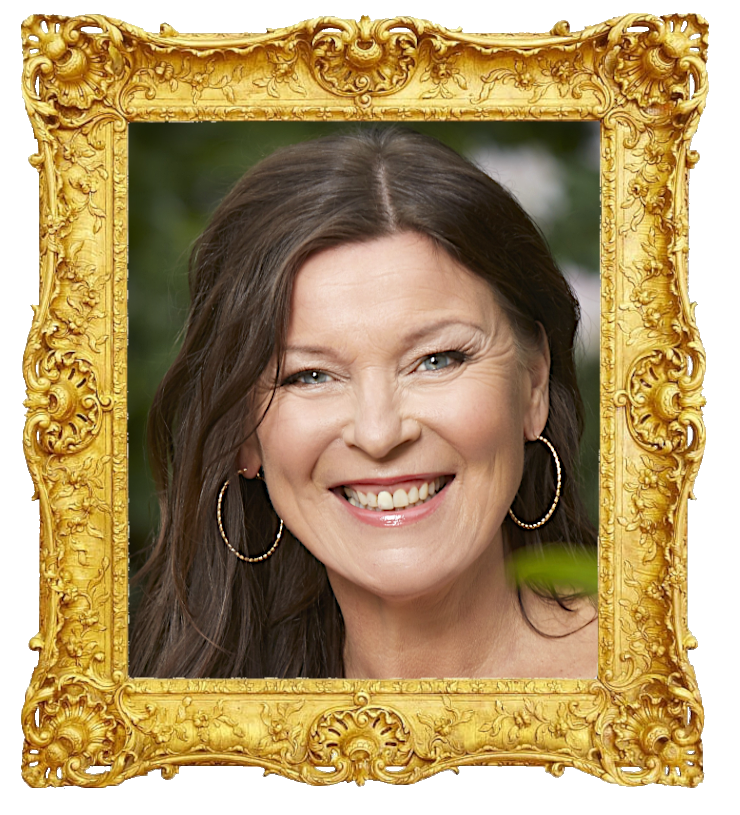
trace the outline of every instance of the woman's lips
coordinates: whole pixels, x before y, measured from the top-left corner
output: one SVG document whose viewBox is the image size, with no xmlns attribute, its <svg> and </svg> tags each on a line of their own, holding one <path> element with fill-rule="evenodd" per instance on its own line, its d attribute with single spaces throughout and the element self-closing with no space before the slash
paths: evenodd
<svg viewBox="0 0 740 815">
<path fill-rule="evenodd" d="M 447 487 L 455 476 L 448 475 L 435 477 L 428 481 L 420 479 L 406 479 L 386 485 L 387 489 L 374 485 L 378 493 L 371 491 L 363 492 L 357 483 L 333 490 L 348 511 L 359 520 L 368 524 L 387 528 L 400 526 L 406 523 L 417 521 L 435 511 L 443 499 Z M 362 486 L 370 485 L 366 481 Z"/>
<path fill-rule="evenodd" d="M 408 478 L 383 485 L 377 485 L 370 482 L 346 484 L 342 488 L 343 492 L 348 501 L 354 506 L 380 511 L 386 511 L 404 509 L 429 500 L 451 480 L 453 476 L 446 475 L 434 477 L 420 477 L 413 479 Z"/>
</svg>

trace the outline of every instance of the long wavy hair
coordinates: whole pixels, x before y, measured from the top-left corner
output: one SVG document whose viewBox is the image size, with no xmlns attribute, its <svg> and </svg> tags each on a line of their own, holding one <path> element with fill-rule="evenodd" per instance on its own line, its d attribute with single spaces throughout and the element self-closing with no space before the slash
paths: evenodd
<svg viewBox="0 0 740 815">
<path fill-rule="evenodd" d="M 160 531 L 145 565 L 137 577 L 143 584 L 143 599 L 130 629 L 131 675 L 167 677 L 343 677 L 344 624 L 324 567 L 286 530 L 275 556 L 255 565 L 242 563 L 223 545 L 216 521 L 216 502 L 225 479 L 232 479 L 222 518 L 235 549 L 256 557 L 274 540 L 278 522 L 263 482 L 237 477 L 237 451 L 260 423 L 251 399 L 271 359 L 282 359 L 294 276 L 312 253 L 331 247 L 406 232 L 421 233 L 490 285 L 522 348 L 541 346 L 543 325 L 550 348 L 549 415 L 544 433 L 560 453 L 564 474 L 560 505 L 546 527 L 528 532 L 506 518 L 504 537 L 509 550 L 564 542 L 576 550 L 595 551 L 596 537 L 581 501 L 574 476 L 583 424 L 583 409 L 574 366 L 574 340 L 579 319 L 579 303 L 555 263 L 540 231 L 512 196 L 486 174 L 438 141 L 400 127 L 359 131 L 298 144 L 278 150 L 248 171 L 226 197 L 192 250 L 189 275 L 191 305 L 180 353 L 158 388 L 149 416 L 148 445 L 160 506 Z M 525 453 L 524 476 L 513 508 L 520 519 L 537 519 L 548 507 L 555 488 L 550 454 L 543 444 L 528 444 Z M 539 586 L 538 591 L 564 603 L 553 586 Z"/>
</svg>

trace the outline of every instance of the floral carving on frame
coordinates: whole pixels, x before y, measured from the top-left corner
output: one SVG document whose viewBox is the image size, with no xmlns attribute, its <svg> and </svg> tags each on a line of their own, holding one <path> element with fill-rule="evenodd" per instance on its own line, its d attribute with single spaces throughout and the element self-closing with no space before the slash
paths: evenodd
<svg viewBox="0 0 740 815">
<path fill-rule="evenodd" d="M 39 149 L 30 159 L 40 178 L 40 290 L 24 359 L 28 410 L 24 445 L 40 508 L 41 625 L 31 644 L 40 656 L 24 704 L 23 778 L 31 785 L 107 786 L 156 769 L 170 778 L 183 763 L 250 765 L 315 785 L 374 779 L 400 784 L 464 765 L 531 764 L 558 775 L 570 766 L 615 783 L 696 785 L 701 779 L 702 705 L 687 652 L 697 645 L 687 626 L 686 507 L 704 448 L 701 387 L 705 361 L 687 289 L 687 177 L 699 156 L 689 147 L 707 96 L 707 23 L 698 15 L 632 15 L 572 32 L 564 21 L 542 35 L 469 35 L 414 18 L 349 21 L 326 16 L 262 34 L 187 36 L 164 24 L 156 35 L 104 16 L 31 16 L 22 24 L 24 97 Z M 601 128 L 601 357 L 599 675 L 595 680 L 166 680 L 129 677 L 127 657 L 127 125 L 133 121 L 268 120 L 597 120 Z"/>
</svg>

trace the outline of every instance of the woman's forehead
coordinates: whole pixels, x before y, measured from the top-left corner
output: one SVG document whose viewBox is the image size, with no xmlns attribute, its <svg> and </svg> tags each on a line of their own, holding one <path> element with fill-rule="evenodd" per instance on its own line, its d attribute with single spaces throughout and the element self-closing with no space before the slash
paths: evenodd
<svg viewBox="0 0 740 815">
<path fill-rule="evenodd" d="M 335 331 L 351 335 L 369 326 L 406 333 L 413 332 L 423 324 L 460 321 L 472 322 L 492 331 L 501 320 L 502 315 L 489 285 L 451 257 L 428 237 L 415 233 L 401 233 L 364 242 L 341 245 L 313 255 L 298 272 L 293 288 L 287 345 L 322 333 Z"/>
</svg>

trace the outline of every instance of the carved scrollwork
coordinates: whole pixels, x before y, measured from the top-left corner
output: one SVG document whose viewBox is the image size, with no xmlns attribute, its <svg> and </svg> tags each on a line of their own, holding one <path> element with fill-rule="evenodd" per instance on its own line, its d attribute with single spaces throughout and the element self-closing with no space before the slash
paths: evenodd
<svg viewBox="0 0 740 815">
<path fill-rule="evenodd" d="M 281 95 L 281 87 L 285 87 L 289 90 L 302 96 L 306 96 L 307 92 L 298 74 L 296 67 L 298 61 L 296 55 L 283 55 L 273 49 L 267 52 L 270 73 L 254 80 L 253 84 L 258 87 L 264 88 L 271 97 L 278 99 Z"/>
<path fill-rule="evenodd" d="M 639 357 L 632 366 L 628 376 L 628 391 L 619 391 L 615 398 L 617 404 L 626 406 L 628 410 L 629 426 L 635 439 L 645 448 L 664 453 L 692 452 L 696 449 L 703 434 L 703 422 L 700 411 L 706 401 L 701 394 L 701 372 L 692 355 L 677 349 L 660 349 Z"/>
<path fill-rule="evenodd" d="M 631 27 L 621 26 L 613 32 L 613 42 L 621 33 L 614 72 L 614 79 L 627 99 L 636 101 L 642 108 L 673 103 L 690 101 L 691 96 L 689 79 L 693 78 L 696 84 L 694 95 L 702 98 L 705 92 L 707 44 L 708 29 L 705 20 L 695 15 L 684 16 L 672 15 L 663 18 L 647 17 L 641 18 L 636 15 L 626 24 Z M 643 27 L 648 30 L 634 31 L 634 27 Z"/>
<path fill-rule="evenodd" d="M 484 101 L 489 99 L 497 83 L 510 84 L 517 90 L 527 95 L 530 103 L 536 103 L 551 90 L 555 90 L 560 98 L 569 97 L 580 100 L 588 89 L 602 96 L 603 90 L 597 82 L 593 69 L 584 65 L 583 54 L 576 51 L 569 52 L 543 53 L 531 56 L 514 56 L 512 67 L 498 68 L 481 77 L 482 85 L 478 101 Z"/>
<path fill-rule="evenodd" d="M 454 705 L 449 697 L 443 697 L 444 708 L 442 713 L 438 715 L 418 714 L 419 721 L 430 729 L 431 734 L 425 746 L 425 753 L 440 758 L 444 758 L 464 754 L 465 750 L 463 739 L 461 732 L 466 724 L 473 719 L 474 714 L 472 710 L 461 711 Z"/>
<path fill-rule="evenodd" d="M 107 683 L 92 683 L 87 676 L 71 675 L 47 683 L 37 694 L 28 698 L 23 710 L 23 721 L 26 740 L 22 771 L 24 778 L 29 785 L 36 787 L 65 785 L 71 783 L 82 786 L 102 786 L 122 779 L 112 780 L 120 771 L 124 758 L 122 748 L 126 738 L 125 726 L 117 715 L 114 700 L 114 686 Z M 104 772 L 89 773 L 90 768 L 110 767 L 119 765 Z"/>
<path fill-rule="evenodd" d="M 372 21 L 367 16 L 358 21 L 333 20 L 324 24 L 314 36 L 311 45 L 311 68 L 318 82 L 329 91 L 338 95 L 356 97 L 361 104 L 368 105 L 373 97 L 398 92 L 406 85 L 418 63 L 418 36 L 410 25 L 398 26 L 401 21 L 389 20 Z"/>
<path fill-rule="evenodd" d="M 352 780 L 361 785 L 368 779 L 390 780 L 399 776 L 399 770 L 388 772 L 388 767 L 405 768 L 402 775 L 408 775 L 415 756 L 411 731 L 401 714 L 385 706 L 369 704 L 369 696 L 361 692 L 355 695 L 355 707 L 329 710 L 318 718 L 310 728 L 308 746 L 311 762 L 315 765 L 333 767 L 335 771 L 331 783 Z M 311 775 L 312 780 L 321 780 L 321 775 L 313 771 Z"/>
<path fill-rule="evenodd" d="M 96 102 L 104 99 L 111 85 L 124 73 L 123 32 L 104 17 L 92 15 L 76 18 L 31 16 L 22 25 L 23 47 L 25 59 L 24 82 L 27 93 L 41 102 L 47 112 L 52 113 L 55 105 L 80 111 L 87 110 Z M 99 33 L 91 33 L 90 28 L 99 29 Z"/>
<path fill-rule="evenodd" d="M 436 98 L 447 99 L 454 97 L 455 86 L 466 91 L 468 87 L 466 76 L 460 70 L 457 63 L 461 55 L 460 51 L 449 51 L 443 50 L 441 54 L 433 54 L 427 67 L 420 78 L 422 83 L 429 82 L 431 86 L 430 90 L 425 91 L 422 95 L 423 100 Z"/>
<path fill-rule="evenodd" d="M 95 438 L 100 429 L 102 413 L 111 406 L 111 400 L 99 395 L 94 367 L 90 362 L 77 356 L 76 352 L 54 350 L 45 355 L 40 362 L 36 387 L 32 390 L 24 404 L 29 410 L 29 430 L 36 433 L 40 447 L 49 453 L 63 454 L 82 450 Z"/>
<path fill-rule="evenodd" d="M 260 741 L 260 749 L 267 755 L 279 754 L 292 763 L 298 763 L 304 758 L 306 753 L 302 723 L 295 717 L 304 707 L 303 700 L 293 703 L 279 703 L 273 706 L 266 704 L 262 705 L 261 719 L 267 731 L 266 735 Z"/>
<path fill-rule="evenodd" d="M 660 544 L 670 537 L 674 529 L 675 517 L 672 507 L 676 500 L 678 492 L 676 474 L 669 465 L 661 466 L 647 456 L 643 456 L 639 467 L 632 462 L 627 462 L 626 467 L 627 477 L 623 488 L 629 497 L 630 517 L 618 515 L 617 520 L 627 531 L 639 534 L 640 561 L 643 565 L 655 559 Z M 628 562 L 624 568 L 623 582 L 625 587 L 639 588 L 639 582 L 632 580 L 631 567 Z M 628 615 L 621 621 L 624 629 L 634 630 L 633 622 L 645 622 L 632 615 L 632 620 Z M 632 600 L 622 600 L 622 607 L 632 610 L 636 607 Z M 654 622 L 659 615 L 657 607 L 649 618 Z"/>
<path fill-rule="evenodd" d="M 657 682 L 641 687 L 634 697 L 620 703 L 616 715 L 610 716 L 604 728 L 605 740 L 617 751 L 614 760 L 610 755 L 608 762 L 620 783 L 632 785 L 656 782 L 694 786 L 701 780 L 701 717 L 694 695 L 686 689 L 674 686 L 667 688 Z"/>
</svg>

